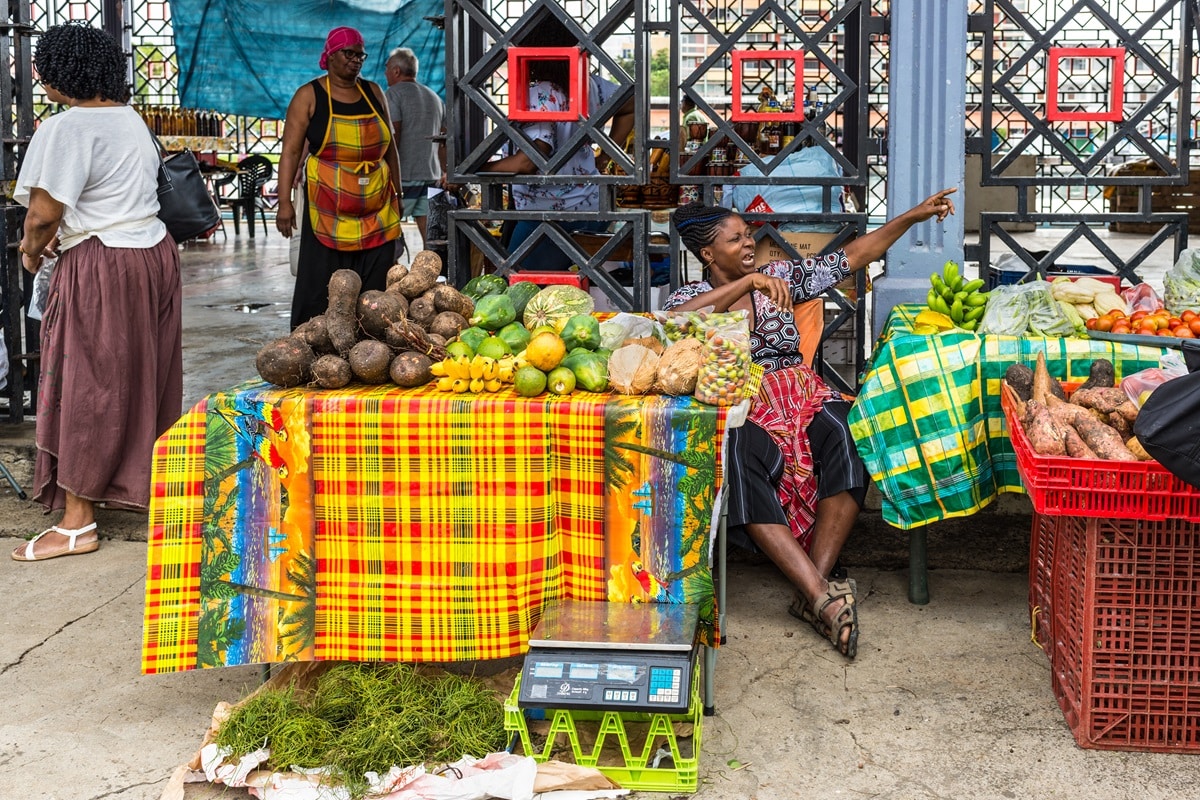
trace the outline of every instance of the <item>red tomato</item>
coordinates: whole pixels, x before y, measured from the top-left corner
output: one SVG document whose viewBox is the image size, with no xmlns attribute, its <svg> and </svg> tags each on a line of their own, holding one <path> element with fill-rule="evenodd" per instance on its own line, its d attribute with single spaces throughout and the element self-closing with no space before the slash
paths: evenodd
<svg viewBox="0 0 1200 800">
<path fill-rule="evenodd" d="M 1124 321 L 1119 321 L 1112 326 L 1111 332 L 1118 334 L 1129 334 L 1131 331 L 1129 325 Z"/>
<path fill-rule="evenodd" d="M 1138 310 L 1133 313 L 1129 319 L 1132 323 L 1136 323 L 1140 321 L 1144 318 L 1149 315 L 1149 312 L 1145 310 Z"/>
<path fill-rule="evenodd" d="M 1160 336 L 1166 336 L 1168 337 L 1173 335 L 1170 329 L 1166 328 L 1161 328 L 1156 331 L 1155 335 Z"/>
<path fill-rule="evenodd" d="M 1167 328 L 1173 329 L 1181 325 L 1183 321 L 1181 318 L 1173 316 L 1168 319 L 1168 323 Z"/>
<path fill-rule="evenodd" d="M 1114 320 L 1111 316 L 1105 315 L 1099 317 L 1094 320 L 1094 329 L 1104 332 L 1110 332 L 1114 324 Z"/>
<path fill-rule="evenodd" d="M 1086 329 L 1090 330 L 1094 330 L 1096 326 L 1096 318 L 1090 318 L 1085 321 L 1085 325 Z"/>
<path fill-rule="evenodd" d="M 1181 320 L 1189 323 L 1198 316 L 1196 311 L 1189 309 L 1181 313 L 1180 316 Z"/>
<path fill-rule="evenodd" d="M 1192 319 L 1189 323 L 1189 327 L 1192 333 L 1196 335 L 1196 336 L 1200 336 L 1200 314 Z"/>
</svg>

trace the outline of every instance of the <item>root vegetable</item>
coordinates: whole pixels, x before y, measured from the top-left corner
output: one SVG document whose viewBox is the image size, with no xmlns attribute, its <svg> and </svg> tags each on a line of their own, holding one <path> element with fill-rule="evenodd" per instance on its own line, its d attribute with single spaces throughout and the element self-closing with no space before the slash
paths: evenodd
<svg viewBox="0 0 1200 800">
<path fill-rule="evenodd" d="M 271 383 L 284 388 L 291 388 L 308 382 L 311 374 L 311 365 L 316 359 L 316 355 L 308 344 L 299 338 L 289 336 L 271 342 L 260 349 L 256 357 L 256 368 L 262 378 Z"/>
<path fill-rule="evenodd" d="M 1065 400 L 1065 393 L 1059 381 L 1050 375 L 1047 367 L 1044 352 L 1039 352 L 1033 378 L 1031 398 L 1045 404 L 1048 396 L 1052 395 Z"/>
<path fill-rule="evenodd" d="M 1097 455 L 1084 442 L 1074 427 L 1067 426 L 1064 438 L 1064 444 L 1067 455 L 1074 458 L 1083 458 L 1096 459 Z"/>
<path fill-rule="evenodd" d="M 434 287 L 443 267 L 440 257 L 435 253 L 426 250 L 418 253 L 410 265 L 408 274 L 399 281 L 400 292 L 410 299 L 417 298 Z"/>
<path fill-rule="evenodd" d="M 438 314 L 432 300 L 420 297 L 411 302 L 408 312 L 408 317 L 424 329 L 428 329 L 431 324 Z"/>
<path fill-rule="evenodd" d="M 301 338 L 311 347 L 317 355 L 331 354 L 336 351 L 330 339 L 325 315 L 317 315 L 299 326 L 292 332 L 292 336 Z"/>
<path fill-rule="evenodd" d="M 409 274 L 409 269 L 408 265 L 401 263 L 397 263 L 390 268 L 387 274 L 385 284 L 388 291 L 393 291 L 393 286 L 395 286 Z M 394 292 L 399 293 L 398 285 Z"/>
<path fill-rule="evenodd" d="M 1108 413 L 1107 418 L 1108 424 L 1117 431 L 1123 441 L 1126 441 L 1133 437 L 1133 423 L 1120 413 L 1115 411 Z"/>
<path fill-rule="evenodd" d="M 1095 388 L 1078 390 L 1072 395 L 1071 402 L 1075 404 L 1094 409 L 1105 415 L 1115 412 L 1120 414 L 1127 420 L 1131 422 L 1136 420 L 1138 410 L 1122 389 L 1115 387 L 1097 387 Z"/>
<path fill-rule="evenodd" d="M 474 312 L 474 302 L 449 284 L 438 284 L 433 290 L 434 307 L 439 312 L 451 311 L 456 313 L 468 320 Z"/>
<path fill-rule="evenodd" d="M 1056 456 L 1062 456 L 1066 454 L 1063 434 L 1057 425 L 1044 404 L 1035 399 L 1031 399 L 1027 404 L 1028 414 L 1025 424 L 1026 433 L 1035 452 L 1043 455 Z"/>
<path fill-rule="evenodd" d="M 1007 369 L 1004 379 L 1021 401 L 1028 401 L 1032 396 L 1034 373 L 1029 367 L 1023 364 L 1013 364 Z"/>
<path fill-rule="evenodd" d="M 1013 386 L 1010 385 L 1005 378 L 1001 385 L 1001 391 L 1008 396 L 1013 405 L 1017 419 L 1023 421 L 1027 414 L 1026 401 Z M 1030 370 L 1030 380 L 1033 374 Z"/>
<path fill-rule="evenodd" d="M 367 290 L 360 295 L 357 302 L 356 313 L 359 325 L 365 335 L 378 340 L 383 340 L 386 331 L 393 323 L 405 318 L 405 305 L 400 296 L 377 290 Z"/>
<path fill-rule="evenodd" d="M 1112 362 L 1107 359 L 1100 358 L 1092 362 L 1089 372 L 1089 377 L 1076 391 L 1080 391 L 1095 388 L 1112 388 L 1115 384 L 1115 370 Z"/>
<path fill-rule="evenodd" d="M 1119 461 L 1133 461 L 1137 460 L 1125 445 L 1119 433 L 1111 427 L 1093 418 L 1083 416 L 1079 416 L 1073 425 L 1085 444 L 1101 459 Z"/>
<path fill-rule="evenodd" d="M 336 389 L 341 388 L 349 384 L 353 377 L 352 371 L 348 361 L 337 355 L 328 354 L 321 356 L 314 361 L 311 369 L 314 382 L 323 389 Z"/>
<path fill-rule="evenodd" d="M 360 276 L 352 270 L 342 269 L 337 271 L 331 276 L 328 286 L 329 303 L 325 316 L 330 339 L 338 354 L 346 357 L 357 340 L 358 323 L 356 315 L 357 303 L 362 284 Z"/>
<path fill-rule="evenodd" d="M 414 351 L 428 355 L 435 360 L 443 360 L 447 355 L 445 347 L 431 341 L 425 330 L 410 320 L 405 320 L 393 325 L 386 333 L 386 342 L 397 350 L 406 351 Z"/>
<path fill-rule="evenodd" d="M 428 325 L 428 332 L 440 336 L 445 340 L 453 339 L 462 330 L 468 327 L 468 322 L 464 317 L 453 311 L 442 311 Z"/>
<path fill-rule="evenodd" d="M 449 340 L 435 333 L 427 333 L 426 336 L 429 342 L 435 345 L 444 346 Z"/>
<path fill-rule="evenodd" d="M 389 370 L 393 352 L 390 347 L 382 342 L 368 339 L 357 343 L 350 351 L 348 359 L 352 371 L 355 377 L 368 384 L 378 384 L 386 382 L 389 377 Z"/>
<path fill-rule="evenodd" d="M 1153 456 L 1148 453 L 1136 437 L 1132 437 L 1126 442 L 1126 446 L 1135 457 L 1140 461 L 1153 460 Z"/>
<path fill-rule="evenodd" d="M 389 372 L 392 381 L 402 387 L 410 388 L 424 385 L 431 381 L 433 377 L 431 370 L 433 361 L 427 356 L 419 353 L 409 351 L 398 354 L 392 359 Z"/>
</svg>

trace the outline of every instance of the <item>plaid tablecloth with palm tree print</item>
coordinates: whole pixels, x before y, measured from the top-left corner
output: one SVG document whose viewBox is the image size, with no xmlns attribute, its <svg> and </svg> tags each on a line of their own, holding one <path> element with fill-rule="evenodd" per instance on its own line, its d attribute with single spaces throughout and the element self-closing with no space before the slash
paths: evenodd
<svg viewBox="0 0 1200 800">
<path fill-rule="evenodd" d="M 581 393 L 565 397 L 522 398 L 509 391 L 488 395 L 449 395 L 425 388 L 353 387 L 339 391 L 282 390 L 257 382 L 211 395 L 185 414 L 156 444 L 151 502 L 142 669 L 148 673 L 289 660 L 438 661 L 502 658 L 522 653 L 545 602 L 557 598 L 701 603 L 702 640 L 714 641 L 716 620 L 709 555 L 727 414 L 690 398 L 628 397 Z"/>
</svg>

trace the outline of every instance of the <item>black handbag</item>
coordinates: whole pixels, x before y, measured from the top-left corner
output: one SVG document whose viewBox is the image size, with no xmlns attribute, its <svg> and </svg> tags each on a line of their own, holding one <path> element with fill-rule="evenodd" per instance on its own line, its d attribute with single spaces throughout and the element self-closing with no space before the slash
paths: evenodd
<svg viewBox="0 0 1200 800">
<path fill-rule="evenodd" d="M 1200 370 L 1200 349 L 1192 349 L 1185 340 L 1184 353 L 1190 373 L 1159 385 L 1151 394 L 1139 411 L 1133 430 L 1144 449 L 1168 470 L 1186 483 L 1200 489 Z"/>
<path fill-rule="evenodd" d="M 157 191 L 160 209 L 157 215 L 177 244 L 201 236 L 220 225 L 220 211 L 200 171 L 199 164 L 194 154 L 188 149 L 160 159 Z M 148 129 L 159 153 L 163 153 L 163 148 L 155 135 Z"/>
</svg>

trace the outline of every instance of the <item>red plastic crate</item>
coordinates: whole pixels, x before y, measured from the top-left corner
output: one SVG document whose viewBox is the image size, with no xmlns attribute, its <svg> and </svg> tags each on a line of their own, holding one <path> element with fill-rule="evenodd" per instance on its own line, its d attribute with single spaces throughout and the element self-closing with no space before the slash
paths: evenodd
<svg viewBox="0 0 1200 800">
<path fill-rule="evenodd" d="M 1057 528 L 1055 518 L 1034 514 L 1030 542 L 1029 579 L 1029 604 L 1032 626 L 1032 640 L 1044 651 L 1048 658 L 1052 658 L 1053 646 L 1053 616 L 1050 612 L 1052 601 L 1051 595 Z"/>
<path fill-rule="evenodd" d="M 1020 423 L 1007 393 L 1001 392 L 1001 402 L 1016 457 L 1017 466 L 1037 514 L 1073 514 L 1091 517 L 1156 520 L 1179 519 L 1200 522 L 1200 491 L 1178 478 L 1156 461 L 1124 462 L 1038 455 L 1033 449 Z M 1075 385 L 1063 385 L 1068 397 Z"/>
<path fill-rule="evenodd" d="M 1041 589 L 1049 604 L 1041 616 L 1048 621 L 1053 690 L 1078 745 L 1089 748 L 1200 754 L 1200 525 L 1176 520 L 1157 521 L 1038 516 L 1033 523 L 1054 537 L 1050 585 Z"/>
<path fill-rule="evenodd" d="M 589 290 L 589 282 L 586 277 L 576 272 L 565 271 L 551 272 L 522 271 L 509 274 L 510 285 L 520 282 L 530 282 L 541 286 L 556 285 L 572 285 L 585 291 Z"/>
</svg>

